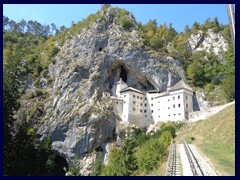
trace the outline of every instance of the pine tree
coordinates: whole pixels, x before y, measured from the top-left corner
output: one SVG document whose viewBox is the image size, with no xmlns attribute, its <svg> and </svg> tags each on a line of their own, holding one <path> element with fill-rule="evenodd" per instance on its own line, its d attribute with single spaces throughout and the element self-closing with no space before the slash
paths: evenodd
<svg viewBox="0 0 240 180">
<path fill-rule="evenodd" d="M 135 172 L 138 168 L 137 163 L 137 159 L 134 154 L 134 148 L 136 147 L 136 143 L 132 136 L 131 135 L 130 129 L 128 129 L 126 133 L 126 135 L 123 143 L 121 148 L 122 148 L 123 153 L 124 157 L 124 163 L 129 175 L 130 175 L 134 174 L 134 170 Z"/>
</svg>

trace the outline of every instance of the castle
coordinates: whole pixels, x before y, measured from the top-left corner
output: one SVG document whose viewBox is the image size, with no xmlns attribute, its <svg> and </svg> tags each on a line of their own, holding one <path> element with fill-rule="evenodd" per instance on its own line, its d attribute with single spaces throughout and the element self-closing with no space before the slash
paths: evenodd
<svg viewBox="0 0 240 180">
<path fill-rule="evenodd" d="M 113 100 L 114 104 L 114 112 L 120 116 L 122 120 L 135 124 L 141 127 L 147 126 L 153 123 L 161 121 L 176 121 L 188 119 L 188 114 L 193 111 L 193 90 L 186 84 L 181 80 L 172 87 L 165 92 L 161 93 L 155 90 L 144 92 L 128 86 L 121 78 L 120 81 L 115 84 L 115 88 L 112 93 L 111 99 Z M 103 92 L 103 97 L 110 97 L 110 93 L 106 92 Z"/>
</svg>

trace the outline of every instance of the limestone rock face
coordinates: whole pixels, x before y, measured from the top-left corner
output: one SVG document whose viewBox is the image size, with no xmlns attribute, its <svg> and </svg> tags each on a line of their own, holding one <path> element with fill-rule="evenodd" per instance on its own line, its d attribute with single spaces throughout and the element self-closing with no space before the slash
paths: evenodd
<svg viewBox="0 0 240 180">
<path fill-rule="evenodd" d="M 166 91 L 168 85 L 173 85 L 180 80 L 184 78 L 184 72 L 181 66 L 180 60 L 165 56 L 161 56 L 150 52 L 150 49 L 143 46 L 143 40 L 140 36 L 137 24 L 131 15 L 127 18 L 132 21 L 132 25 L 130 29 L 124 29 L 119 22 L 114 20 L 116 18 L 109 9 L 106 14 L 101 13 L 105 18 L 104 23 L 100 18 L 88 28 L 83 29 L 80 34 L 67 40 L 56 57 L 56 63 L 49 65 L 49 75 L 54 81 L 45 88 L 49 95 L 44 102 L 44 116 L 37 128 L 37 133 L 41 135 L 42 139 L 51 133 L 53 143 L 53 147 L 55 151 L 69 162 L 76 156 L 83 157 L 83 155 L 104 146 L 110 140 L 117 139 L 117 131 L 118 125 L 121 120 L 118 116 L 113 113 L 113 105 L 111 100 L 101 98 L 103 92 L 111 92 L 115 85 L 114 84 L 121 78 L 130 86 L 144 91 L 154 89 L 162 91 Z M 88 175 L 90 170 L 85 168 L 83 175 Z M 89 164 L 93 161 L 91 156 Z"/>
<path fill-rule="evenodd" d="M 216 55 L 220 55 L 221 52 L 226 51 L 228 47 L 228 43 L 220 33 L 215 33 L 212 29 L 208 29 L 205 34 L 206 35 L 203 35 L 203 31 L 200 31 L 196 34 L 192 34 L 188 40 L 189 44 L 190 47 L 192 51 L 199 51 L 206 50 L 207 52 L 211 52 L 215 54 Z"/>
</svg>

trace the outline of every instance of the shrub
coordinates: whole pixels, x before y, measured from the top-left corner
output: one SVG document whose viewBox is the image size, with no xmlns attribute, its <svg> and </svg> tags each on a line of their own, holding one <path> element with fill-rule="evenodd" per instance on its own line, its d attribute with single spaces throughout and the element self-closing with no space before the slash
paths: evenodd
<svg viewBox="0 0 240 180">
<path fill-rule="evenodd" d="M 103 175 L 108 176 L 124 176 L 128 175 L 128 173 L 124 163 L 124 157 L 123 153 L 120 149 L 116 148 L 113 148 L 110 153 L 109 157 L 109 161 L 108 164 L 104 170 Z"/>
<path fill-rule="evenodd" d="M 158 139 L 150 139 L 150 140 L 141 145 L 137 153 L 137 158 L 138 162 L 139 170 L 145 172 L 145 173 L 154 168 L 166 157 L 166 145 Z"/>
<path fill-rule="evenodd" d="M 40 80 L 41 79 L 37 78 L 36 79 L 33 83 L 34 86 L 36 86 L 40 85 Z"/>
<path fill-rule="evenodd" d="M 121 21 L 121 25 L 125 30 L 129 30 L 132 26 L 133 25 L 131 21 L 131 19 L 130 21 L 127 17 L 123 17 L 119 20 Z"/>
<path fill-rule="evenodd" d="M 46 76 L 48 73 L 48 69 L 44 69 L 41 73 L 42 78 L 43 77 L 47 77 Z"/>
<path fill-rule="evenodd" d="M 207 84 L 205 88 L 206 92 L 208 92 L 208 93 L 213 91 L 214 89 L 214 85 L 210 83 L 208 84 Z"/>
<path fill-rule="evenodd" d="M 94 170 L 91 175 L 93 176 L 97 176 L 101 175 L 102 172 L 104 167 L 102 163 L 102 157 L 101 159 L 102 155 L 101 152 L 99 155 L 98 153 L 96 160 L 94 168 Z"/>
<path fill-rule="evenodd" d="M 235 75 L 229 75 L 225 77 L 222 82 L 222 88 L 225 93 L 225 95 L 226 99 L 230 102 L 234 100 L 235 98 Z"/>
<path fill-rule="evenodd" d="M 171 144 L 171 141 L 173 137 L 171 131 L 163 131 L 160 137 L 160 141 L 166 144 L 167 146 Z"/>
</svg>

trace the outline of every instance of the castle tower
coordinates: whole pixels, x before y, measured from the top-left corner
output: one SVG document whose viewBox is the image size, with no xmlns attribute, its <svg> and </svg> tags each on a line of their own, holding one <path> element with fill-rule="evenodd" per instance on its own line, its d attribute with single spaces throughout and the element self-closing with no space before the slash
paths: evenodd
<svg viewBox="0 0 240 180">
<path fill-rule="evenodd" d="M 120 91 L 123 89 L 128 87 L 126 83 L 122 80 L 122 78 L 120 78 L 120 80 L 117 82 L 116 87 L 116 96 L 119 97 L 120 97 Z"/>
</svg>

